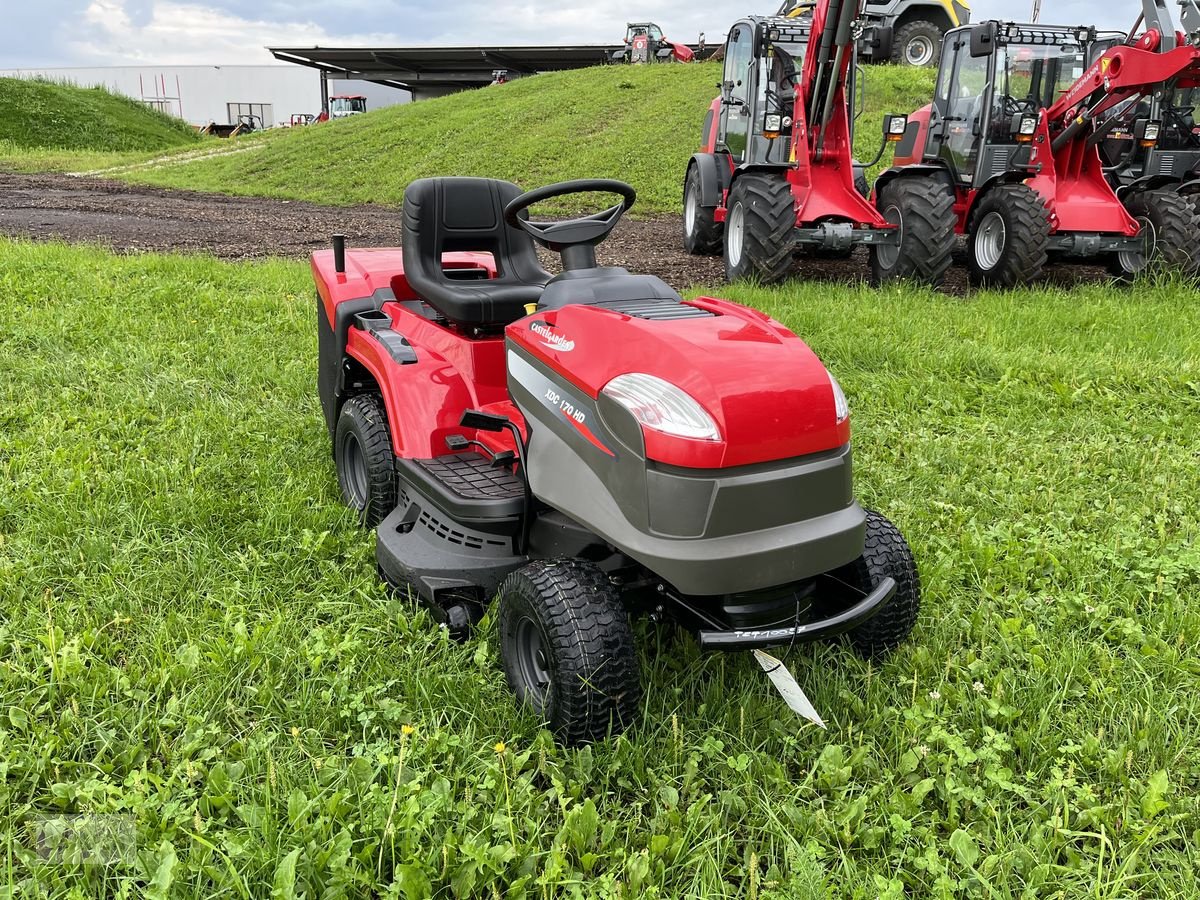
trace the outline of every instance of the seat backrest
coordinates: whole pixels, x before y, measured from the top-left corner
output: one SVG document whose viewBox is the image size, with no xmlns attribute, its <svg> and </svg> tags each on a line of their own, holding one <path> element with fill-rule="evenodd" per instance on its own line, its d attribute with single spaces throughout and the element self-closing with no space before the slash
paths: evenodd
<svg viewBox="0 0 1200 900">
<path fill-rule="evenodd" d="M 404 228 L 402 239 L 405 278 L 417 294 L 439 312 L 454 322 L 477 325 L 506 324 L 525 315 L 525 304 L 537 301 L 550 274 L 541 267 L 531 237 L 503 222 L 503 211 L 508 202 L 523 193 L 517 185 L 507 181 L 481 178 L 445 177 L 416 180 L 406 188 L 403 205 Z M 477 281 L 455 280 L 444 275 L 441 262 L 442 254 L 449 251 L 479 251 L 492 253 L 497 269 L 496 278 Z"/>
</svg>

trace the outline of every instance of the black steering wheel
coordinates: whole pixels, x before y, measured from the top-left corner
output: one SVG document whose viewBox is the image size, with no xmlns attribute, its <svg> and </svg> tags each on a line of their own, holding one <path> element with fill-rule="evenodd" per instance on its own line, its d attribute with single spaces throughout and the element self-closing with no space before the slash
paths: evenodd
<svg viewBox="0 0 1200 900">
<path fill-rule="evenodd" d="M 508 203 L 504 210 L 505 221 L 510 226 L 524 231 L 538 244 L 552 251 L 562 254 L 564 269 L 595 268 L 594 247 L 607 237 L 623 215 L 636 201 L 635 189 L 625 182 L 609 179 L 580 179 L 550 185 L 525 192 Z M 622 202 L 589 216 L 557 222 L 535 222 L 519 215 L 533 204 L 561 196 L 591 192 L 620 194 Z"/>
</svg>

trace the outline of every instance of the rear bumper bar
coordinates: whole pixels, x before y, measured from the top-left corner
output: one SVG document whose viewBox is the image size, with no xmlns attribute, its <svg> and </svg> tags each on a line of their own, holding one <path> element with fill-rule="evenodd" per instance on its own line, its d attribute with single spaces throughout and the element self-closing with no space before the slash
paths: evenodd
<svg viewBox="0 0 1200 900">
<path fill-rule="evenodd" d="M 895 580 L 885 576 L 871 593 L 854 605 L 828 618 L 806 622 L 797 626 L 781 628 L 738 630 L 702 630 L 698 632 L 697 639 L 701 649 L 728 651 L 762 649 L 795 643 L 812 641 L 839 635 L 865 622 L 877 613 L 894 595 L 897 589 Z"/>
</svg>

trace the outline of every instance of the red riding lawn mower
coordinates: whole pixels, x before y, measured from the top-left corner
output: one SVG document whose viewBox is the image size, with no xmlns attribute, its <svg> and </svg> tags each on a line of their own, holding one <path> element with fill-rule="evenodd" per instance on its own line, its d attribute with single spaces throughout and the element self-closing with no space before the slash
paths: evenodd
<svg viewBox="0 0 1200 900">
<path fill-rule="evenodd" d="M 694 631 L 702 649 L 733 650 L 782 646 L 844 634 L 863 655 L 882 655 L 911 633 L 919 608 L 919 578 L 907 543 L 886 518 L 860 508 L 851 491 L 849 408 L 837 382 L 801 340 L 768 316 L 729 301 L 705 297 L 686 302 L 659 278 L 596 265 L 595 249 L 635 200 L 634 190 L 618 180 L 568 182 L 524 193 L 509 182 L 472 178 L 439 178 L 414 181 L 404 196 L 403 249 L 345 250 L 344 241 L 313 255 L 319 339 L 319 390 L 343 497 L 377 533 L 377 561 L 384 579 L 427 602 L 444 628 L 466 634 L 495 596 L 501 656 L 509 685 L 567 743 L 599 739 L 636 719 L 641 691 L 630 616 L 668 617 Z M 561 222 L 531 222 L 526 210 L 537 202 L 580 192 L 612 192 L 622 201 L 594 215 Z M 535 243 L 562 255 L 563 273 L 553 277 L 538 264 Z"/>
<path fill-rule="evenodd" d="M 609 61 L 613 63 L 625 63 L 638 64 L 654 62 L 691 62 L 696 54 L 687 44 L 669 41 L 664 36 L 660 27 L 653 23 L 628 23 L 623 47 L 612 53 Z"/>
<path fill-rule="evenodd" d="M 875 206 L 870 201 L 863 171 L 880 158 L 889 140 L 898 140 L 905 128 L 905 116 L 885 117 L 884 143 L 876 160 L 860 165 L 854 161 L 847 93 L 852 94 L 856 45 L 853 26 L 863 0 L 818 0 L 810 18 L 747 18 L 734 24 L 727 41 L 721 95 L 712 102 L 704 124 L 702 150 L 690 159 L 684 182 L 684 247 L 693 254 L 711 254 L 723 249 L 727 278 L 753 277 L 769 284 L 785 277 L 798 250 L 825 257 L 848 256 L 858 244 L 869 247 L 871 280 L 875 283 L 902 277 L 937 284 L 949 266 L 954 245 L 953 193 L 941 182 L 913 180 Z M 875 52 L 888 55 L 891 29 L 881 27 L 874 30 Z"/>
<path fill-rule="evenodd" d="M 957 233 L 967 235 L 969 274 L 974 284 L 1010 287 L 1035 280 L 1049 258 L 1105 262 L 1113 273 L 1126 279 L 1149 267 L 1196 275 L 1198 231 L 1194 211 L 1179 194 L 1169 189 L 1129 192 L 1121 201 L 1107 179 L 1099 152 L 1111 110 L 1143 100 L 1158 102 L 1164 84 L 1198 66 L 1200 48 L 1175 45 L 1173 30 L 1169 50 L 1158 27 L 1147 30 L 1134 41 L 1089 54 L 1097 38 L 1095 28 L 1005 23 L 995 20 L 949 31 L 944 41 L 934 102 L 911 115 L 892 168 L 880 176 L 874 187 L 882 202 L 917 185 L 939 185 L 953 193 Z M 1144 0 L 1144 21 L 1161 22 L 1162 0 Z"/>
</svg>

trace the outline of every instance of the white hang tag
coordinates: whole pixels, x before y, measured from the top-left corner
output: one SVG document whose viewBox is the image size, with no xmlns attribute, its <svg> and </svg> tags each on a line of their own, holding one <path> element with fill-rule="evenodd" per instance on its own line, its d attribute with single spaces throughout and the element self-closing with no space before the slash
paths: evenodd
<svg viewBox="0 0 1200 900">
<path fill-rule="evenodd" d="M 775 657 L 762 651 L 755 649 L 751 653 L 790 708 L 800 716 L 825 729 L 825 724 L 800 686 L 782 661 Z"/>
</svg>

